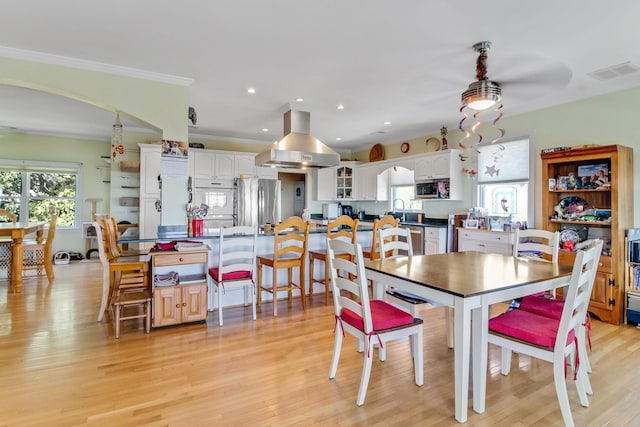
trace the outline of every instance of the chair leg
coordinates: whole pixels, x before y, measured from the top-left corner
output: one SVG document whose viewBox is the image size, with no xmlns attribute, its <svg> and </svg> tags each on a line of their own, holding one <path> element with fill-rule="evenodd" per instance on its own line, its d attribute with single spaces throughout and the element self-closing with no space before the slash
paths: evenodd
<svg viewBox="0 0 640 427">
<path fill-rule="evenodd" d="M 445 323 L 447 331 L 447 345 L 451 350 L 454 346 L 454 321 L 453 323 L 454 315 L 454 309 L 451 307 L 445 307 Z"/>
<path fill-rule="evenodd" d="M 361 407 L 364 403 L 369 382 L 372 364 L 373 340 L 370 340 L 366 346 L 365 352 L 363 354 L 363 367 L 361 381 L 356 404 Z"/>
<path fill-rule="evenodd" d="M 146 323 L 146 334 L 150 333 L 151 319 L 151 299 L 150 299 L 145 303 L 146 309 L 146 315 L 145 319 Z"/>
<path fill-rule="evenodd" d="M 314 269 L 315 259 L 309 258 L 310 262 L 309 263 L 309 287 L 308 296 L 310 300 L 313 295 L 314 295 Z"/>
<path fill-rule="evenodd" d="M 217 288 L 218 294 L 218 312 L 219 322 L 219 326 L 223 326 L 222 306 L 222 291 L 219 284 L 218 284 Z"/>
<path fill-rule="evenodd" d="M 305 285 L 306 287 L 305 278 L 305 272 L 304 263 L 302 263 L 299 268 L 299 285 L 302 302 L 302 305 L 303 311 L 306 311 L 306 304 Z"/>
<path fill-rule="evenodd" d="M 256 310 L 256 294 L 257 290 L 255 286 L 251 286 L 250 288 L 250 292 L 252 309 L 252 317 L 254 321 L 257 319 Z"/>
<path fill-rule="evenodd" d="M 121 307 L 118 303 L 117 305 L 114 305 L 115 325 L 115 338 L 118 339 L 120 334 L 120 323 L 121 311 Z"/>
<path fill-rule="evenodd" d="M 274 264 L 272 276 L 273 274 L 273 293 L 272 291 L 273 297 L 273 313 L 274 317 L 277 317 L 277 270 Z"/>
<path fill-rule="evenodd" d="M 288 283 L 287 282 L 288 291 L 288 300 L 291 301 L 293 296 L 292 292 L 293 282 L 293 269 L 292 267 L 287 269 L 288 279 L 287 277 Z"/>
<path fill-rule="evenodd" d="M 341 350 L 343 339 L 343 332 L 342 328 L 339 322 L 337 323 L 335 330 L 334 350 L 330 369 L 329 378 L 331 379 L 335 378 L 337 371 Z"/>
<path fill-rule="evenodd" d="M 325 276 L 324 280 L 325 292 L 325 304 L 328 305 L 329 303 L 329 294 L 330 280 L 329 263 L 325 258 Z"/>
<path fill-rule="evenodd" d="M 564 365 L 563 361 L 558 361 L 554 360 L 553 365 L 554 377 L 554 381 L 559 404 L 565 426 L 574 426 L 566 385 L 564 370 Z"/>
<path fill-rule="evenodd" d="M 414 363 L 415 382 L 417 386 L 422 386 L 424 382 L 423 361 L 423 334 L 422 329 L 419 329 L 418 332 L 410 337 L 410 342 Z"/>
<path fill-rule="evenodd" d="M 508 375 L 511 367 L 512 351 L 511 349 L 505 347 L 501 347 L 501 373 L 504 375 Z"/>
</svg>

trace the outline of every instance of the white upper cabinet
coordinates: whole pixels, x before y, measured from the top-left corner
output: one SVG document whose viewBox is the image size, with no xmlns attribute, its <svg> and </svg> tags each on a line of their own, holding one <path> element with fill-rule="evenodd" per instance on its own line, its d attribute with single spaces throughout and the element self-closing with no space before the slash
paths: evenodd
<svg viewBox="0 0 640 427">
<path fill-rule="evenodd" d="M 194 156 L 195 179 L 198 180 L 225 179 L 234 179 L 234 169 L 235 161 L 233 153 L 218 152 L 206 150 L 200 150 L 192 149 L 190 155 Z"/>
<path fill-rule="evenodd" d="M 240 177 L 240 175 L 244 175 L 246 177 L 256 177 L 264 179 L 278 179 L 278 169 L 271 167 L 263 167 L 255 165 L 255 154 L 240 154 L 236 153 L 234 157 L 235 161 L 235 173 L 236 177 Z"/>
<path fill-rule="evenodd" d="M 430 153 L 420 157 L 415 160 L 415 181 L 424 180 L 450 178 L 453 176 L 460 176 L 461 172 L 460 155 L 460 150 L 451 149 L 433 153 Z"/>
<path fill-rule="evenodd" d="M 388 200 L 388 170 L 384 165 L 374 164 L 365 164 L 356 169 L 357 178 L 355 192 L 355 199 L 365 201 L 383 201 Z"/>
<path fill-rule="evenodd" d="M 140 198 L 160 198 L 160 185 L 159 185 L 161 166 L 161 148 L 159 145 L 149 144 L 139 144 L 140 152 Z"/>
<path fill-rule="evenodd" d="M 314 173 L 316 177 L 316 200 L 334 200 L 336 197 L 336 167 L 329 167 L 327 168 L 323 168 L 317 169 Z"/>
</svg>

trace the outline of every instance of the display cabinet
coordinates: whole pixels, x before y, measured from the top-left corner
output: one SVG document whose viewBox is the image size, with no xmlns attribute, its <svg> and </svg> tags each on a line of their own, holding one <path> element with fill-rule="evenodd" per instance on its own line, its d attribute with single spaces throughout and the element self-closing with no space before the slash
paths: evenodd
<svg viewBox="0 0 640 427">
<path fill-rule="evenodd" d="M 590 302 L 589 312 L 596 317 L 609 323 L 618 324 L 623 320 L 624 300 L 625 250 L 624 231 L 633 225 L 633 153 L 631 148 L 618 145 L 574 147 L 541 153 L 542 167 L 542 228 L 552 231 L 560 231 L 561 237 L 560 263 L 573 264 L 576 251 L 584 240 L 601 237 L 605 242 Z"/>
</svg>

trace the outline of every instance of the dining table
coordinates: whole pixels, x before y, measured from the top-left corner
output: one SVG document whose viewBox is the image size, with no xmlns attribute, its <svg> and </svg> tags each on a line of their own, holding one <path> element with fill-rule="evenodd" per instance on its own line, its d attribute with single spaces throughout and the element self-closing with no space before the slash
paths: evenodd
<svg viewBox="0 0 640 427">
<path fill-rule="evenodd" d="M 23 239 L 29 235 L 35 233 L 37 242 L 42 243 L 44 235 L 44 229 L 47 223 L 43 222 L 9 222 L 7 223 L 0 223 L 0 237 L 10 237 L 12 245 L 11 246 L 12 255 L 11 260 L 11 279 L 9 285 L 9 290 L 18 293 L 22 292 L 23 256 Z"/>
<path fill-rule="evenodd" d="M 393 287 L 413 293 L 442 305 L 454 308 L 454 375 L 455 419 L 463 424 L 467 419 L 469 392 L 469 369 L 472 371 L 473 410 L 478 413 L 483 413 L 485 408 L 488 344 L 488 325 L 490 305 L 568 285 L 573 267 L 531 258 L 524 258 L 472 251 L 390 258 L 365 262 L 366 277 L 374 282 L 375 297 L 381 300 L 386 287 Z"/>
</svg>

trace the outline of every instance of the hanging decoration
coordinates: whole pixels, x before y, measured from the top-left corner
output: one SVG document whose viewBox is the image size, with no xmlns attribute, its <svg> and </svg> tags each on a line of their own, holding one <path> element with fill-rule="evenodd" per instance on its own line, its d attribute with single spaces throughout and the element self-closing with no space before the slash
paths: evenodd
<svg viewBox="0 0 640 427">
<path fill-rule="evenodd" d="M 117 113 L 116 121 L 113 125 L 111 141 L 112 153 L 112 159 L 115 160 L 116 156 L 124 154 L 124 147 L 122 143 L 122 134 L 123 126 L 121 122 L 119 117 L 119 113 Z"/>
</svg>

